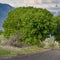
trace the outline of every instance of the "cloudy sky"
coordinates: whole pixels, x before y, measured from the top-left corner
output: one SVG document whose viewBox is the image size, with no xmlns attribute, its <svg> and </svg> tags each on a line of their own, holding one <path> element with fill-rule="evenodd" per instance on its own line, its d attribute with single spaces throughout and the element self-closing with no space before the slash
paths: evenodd
<svg viewBox="0 0 60 60">
<path fill-rule="evenodd" d="M 33 5 L 34 3 L 33 2 L 34 0 L 0 0 L 0 3 L 6 3 L 11 5 L 15 7 L 22 6 L 23 4 L 23 6 L 27 4 L 29 4 Z M 56 3 L 60 2 L 60 0 L 39 0 L 35 0 L 35 3 L 38 1 L 41 3 L 41 1 L 54 3 L 55 1 Z"/>
<path fill-rule="evenodd" d="M 4 3 L 9 4 L 16 7 L 16 6 L 23 5 L 23 0 L 0 0 L 0 3 Z"/>
</svg>

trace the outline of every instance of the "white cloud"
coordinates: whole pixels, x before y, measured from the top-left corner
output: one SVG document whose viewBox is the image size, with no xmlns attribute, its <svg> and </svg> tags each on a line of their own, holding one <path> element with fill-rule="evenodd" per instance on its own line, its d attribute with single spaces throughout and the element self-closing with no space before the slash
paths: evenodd
<svg viewBox="0 0 60 60">
<path fill-rule="evenodd" d="M 22 5 L 23 5 L 24 1 L 23 3 L 23 0 L 0 0 L 0 3 L 4 3 L 9 4 L 15 7 Z"/>
<path fill-rule="evenodd" d="M 43 2 L 47 2 L 54 3 L 54 1 L 56 2 L 60 2 L 60 0 L 36 0 L 35 1 L 33 0 L 0 0 L 0 3 L 6 3 L 11 5 L 15 7 L 23 6 L 28 5 L 32 5 L 36 4 L 34 5 L 39 4 L 43 7 L 48 7 L 48 5 L 46 4 L 42 4 L 40 3 L 43 1 Z M 38 6 L 40 6 L 38 5 L 36 5 Z"/>
</svg>

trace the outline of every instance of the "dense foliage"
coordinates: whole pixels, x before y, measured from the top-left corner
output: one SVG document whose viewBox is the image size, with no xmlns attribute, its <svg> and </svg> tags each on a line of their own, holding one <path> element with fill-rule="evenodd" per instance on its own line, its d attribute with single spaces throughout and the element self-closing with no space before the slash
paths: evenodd
<svg viewBox="0 0 60 60">
<path fill-rule="evenodd" d="M 4 33 L 2 32 L 4 31 L 0 30 L 0 35 Z"/>
<path fill-rule="evenodd" d="M 27 44 L 33 44 L 31 45 L 35 44 L 39 44 L 41 40 L 43 40 L 48 36 L 46 35 L 53 34 L 54 33 L 56 26 L 56 22 L 57 21 L 53 20 L 53 16 L 48 10 L 40 8 L 26 7 L 19 7 L 21 8 L 17 8 L 13 10 L 10 12 L 9 12 L 8 16 L 3 25 L 5 33 L 4 31 L 4 35 L 7 37 L 9 37 L 11 35 L 19 33 L 23 36 L 22 37 L 21 41 L 25 42 Z"/>
<path fill-rule="evenodd" d="M 54 35 L 55 35 L 56 40 L 60 42 L 60 16 L 57 16 L 54 18 L 57 22 L 57 27 Z"/>
</svg>

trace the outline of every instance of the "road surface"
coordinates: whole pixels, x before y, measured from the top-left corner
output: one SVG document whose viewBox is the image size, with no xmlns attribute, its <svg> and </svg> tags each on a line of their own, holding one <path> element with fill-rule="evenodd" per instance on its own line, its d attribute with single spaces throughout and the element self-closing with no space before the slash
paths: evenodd
<svg viewBox="0 0 60 60">
<path fill-rule="evenodd" d="M 60 50 L 49 50 L 47 51 L 34 54 L 27 55 L 19 56 L 12 57 L 8 58 L 2 58 L 1 56 L 0 60 L 60 60 Z"/>
</svg>

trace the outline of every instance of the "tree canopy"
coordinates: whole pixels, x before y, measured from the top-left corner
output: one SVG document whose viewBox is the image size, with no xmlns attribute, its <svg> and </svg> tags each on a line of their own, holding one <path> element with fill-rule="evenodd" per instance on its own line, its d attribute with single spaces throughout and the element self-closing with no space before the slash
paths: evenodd
<svg viewBox="0 0 60 60">
<path fill-rule="evenodd" d="M 4 31 L 0 30 L 0 35 L 4 33 L 2 32 Z"/>
<path fill-rule="evenodd" d="M 21 33 L 22 37 L 22 39 L 21 40 L 27 44 L 36 44 L 40 43 L 41 40 L 45 40 L 43 39 L 47 37 L 47 35 L 52 34 L 54 33 L 56 26 L 56 22 L 57 21 L 53 20 L 54 15 L 53 17 L 53 13 L 52 15 L 48 10 L 40 8 L 26 7 L 19 7 L 21 8 L 17 8 L 13 10 L 10 12 L 9 12 L 8 16 L 5 21 L 3 25 L 4 30 L 4 34 L 6 37 L 10 37 L 9 36 L 14 34 Z"/>
<path fill-rule="evenodd" d="M 55 31 L 55 35 L 54 33 L 56 40 L 60 42 L 60 16 L 57 16 L 53 19 L 56 20 L 57 26 Z"/>
</svg>

